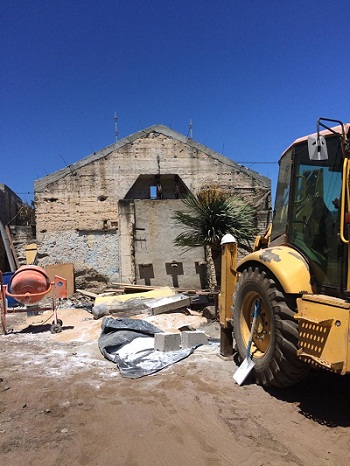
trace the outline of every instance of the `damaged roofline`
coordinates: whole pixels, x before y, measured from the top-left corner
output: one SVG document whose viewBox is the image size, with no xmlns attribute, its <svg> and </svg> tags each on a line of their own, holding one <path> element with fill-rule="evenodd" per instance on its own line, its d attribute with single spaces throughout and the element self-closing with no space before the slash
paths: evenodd
<svg viewBox="0 0 350 466">
<path fill-rule="evenodd" d="M 254 171 L 243 166 L 205 146 L 163 125 L 154 125 L 134 133 L 98 151 L 93 153 L 66 167 L 46 176 L 34 181 L 34 192 L 43 192 L 46 187 L 51 184 L 64 177 L 68 174 L 73 173 L 77 170 L 104 157 L 128 144 L 133 142 L 138 139 L 145 137 L 151 133 L 158 133 L 181 142 L 202 152 L 222 163 L 230 165 L 237 170 L 241 171 L 257 179 L 267 187 L 270 187 L 270 179 Z"/>
</svg>

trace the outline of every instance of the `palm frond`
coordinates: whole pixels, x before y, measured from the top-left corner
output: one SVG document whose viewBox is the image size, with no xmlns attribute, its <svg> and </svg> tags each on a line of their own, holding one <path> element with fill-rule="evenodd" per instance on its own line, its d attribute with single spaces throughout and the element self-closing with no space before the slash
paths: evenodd
<svg viewBox="0 0 350 466">
<path fill-rule="evenodd" d="M 183 226 L 183 231 L 175 238 L 174 242 L 177 246 L 188 247 L 193 247 L 218 244 L 223 236 L 227 233 L 231 233 L 237 238 L 239 245 L 247 248 L 256 233 L 254 222 L 255 209 L 241 199 L 225 192 L 215 187 L 211 187 L 201 191 L 196 195 L 190 193 L 183 201 L 187 211 L 176 211 L 172 219 L 179 225 Z"/>
</svg>

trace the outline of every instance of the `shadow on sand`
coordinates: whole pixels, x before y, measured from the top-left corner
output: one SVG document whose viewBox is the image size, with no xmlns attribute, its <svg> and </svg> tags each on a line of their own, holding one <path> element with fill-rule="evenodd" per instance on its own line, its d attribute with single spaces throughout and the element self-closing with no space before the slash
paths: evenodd
<svg viewBox="0 0 350 466">
<path fill-rule="evenodd" d="M 264 390 L 272 396 L 280 400 L 299 405 L 299 412 L 306 417 L 320 424 L 330 427 L 335 427 L 339 426 L 346 427 L 350 427 L 350 404 L 349 400 L 350 386 L 350 375 L 341 376 L 322 370 L 312 370 L 307 378 L 299 384 L 284 390 L 279 390 L 270 388 Z"/>
<path fill-rule="evenodd" d="M 52 324 L 40 324 L 32 325 L 32 324 L 19 331 L 15 331 L 10 333 L 18 334 L 29 333 L 34 334 L 48 332 L 50 333 L 51 325 Z M 63 326 L 62 329 L 62 333 L 66 330 L 72 329 L 75 327 L 73 326 Z"/>
</svg>

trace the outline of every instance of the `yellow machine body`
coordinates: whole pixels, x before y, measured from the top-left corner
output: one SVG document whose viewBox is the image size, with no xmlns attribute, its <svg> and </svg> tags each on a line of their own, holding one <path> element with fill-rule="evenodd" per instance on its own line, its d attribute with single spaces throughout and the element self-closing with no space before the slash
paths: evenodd
<svg viewBox="0 0 350 466">
<path fill-rule="evenodd" d="M 299 358 L 308 363 L 343 375 L 350 372 L 350 303 L 342 299 L 329 296 L 313 294 L 315 295 L 305 295 L 297 300 L 297 304 L 298 312 L 295 316 L 299 323 L 299 333 L 300 337 L 298 354 Z"/>
<path fill-rule="evenodd" d="M 221 327 L 226 329 L 231 326 L 232 312 L 231 314 L 232 299 L 237 279 L 238 272 L 237 271 L 237 243 L 228 243 L 224 245 L 223 244 L 221 262 L 221 290 L 219 296 L 219 316 Z"/>
<path fill-rule="evenodd" d="M 223 245 L 222 254 L 222 290 L 219 296 L 219 308 L 220 322 L 222 330 L 221 339 L 227 338 L 227 332 L 232 332 L 232 311 L 234 291 L 239 275 L 239 271 L 248 266 L 257 267 L 262 266 L 270 271 L 271 273 L 281 285 L 286 294 L 301 295 L 297 300 L 297 313 L 294 318 L 298 320 L 300 337 L 299 344 L 298 357 L 303 361 L 309 364 L 342 374 L 350 373 L 350 303 L 342 299 L 313 293 L 309 268 L 304 258 L 298 252 L 287 246 L 272 247 L 256 251 L 248 255 L 238 263 L 237 258 L 237 244 L 231 243 Z M 225 355 L 224 341 L 222 341 L 222 354 Z"/>
<path fill-rule="evenodd" d="M 237 258 L 238 248 L 237 243 L 226 241 L 222 246 L 221 292 L 219 296 L 219 310 L 221 329 L 221 354 L 227 357 L 232 349 L 234 335 L 239 356 L 242 360 L 250 350 L 255 362 L 254 371 L 258 383 L 269 386 L 288 386 L 303 378 L 306 368 L 302 362 L 342 374 L 350 374 L 350 126 L 334 120 L 318 119 L 317 133 L 298 139 L 282 154 L 272 223 L 265 234 L 256 238 L 253 251 L 238 262 Z M 337 127 L 330 128 L 324 122 L 339 122 Z M 258 309 L 258 316 L 253 318 L 254 309 Z"/>
<path fill-rule="evenodd" d="M 300 253 L 288 246 L 281 245 L 276 247 L 270 247 L 258 250 L 250 254 L 241 260 L 237 271 L 241 270 L 250 263 L 259 264 L 269 269 L 281 285 L 286 294 L 297 294 L 312 293 L 311 279 L 308 264 Z"/>
<path fill-rule="evenodd" d="M 249 265 L 258 266 L 263 266 L 271 271 L 281 285 L 285 292 L 289 294 L 297 294 L 312 293 L 312 289 L 308 265 L 302 255 L 295 250 L 287 246 L 272 247 L 258 250 L 246 256 L 238 264 L 237 257 L 237 243 L 229 243 L 224 245 L 222 249 L 221 274 L 222 285 L 219 297 L 219 303 L 220 323 L 225 329 L 229 325 L 232 319 L 232 315 L 231 308 L 233 304 L 233 296 L 239 273 L 244 267 Z"/>
</svg>

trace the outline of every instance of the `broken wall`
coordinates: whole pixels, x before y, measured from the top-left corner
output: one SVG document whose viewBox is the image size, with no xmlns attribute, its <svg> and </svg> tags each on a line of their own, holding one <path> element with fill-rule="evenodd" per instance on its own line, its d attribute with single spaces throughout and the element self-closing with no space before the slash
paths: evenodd
<svg viewBox="0 0 350 466">
<path fill-rule="evenodd" d="M 173 242 L 175 238 L 181 231 L 181 227 L 175 224 L 172 218 L 175 211 L 183 207 L 182 203 L 176 200 L 137 200 L 133 201 L 120 201 L 119 207 L 120 219 L 120 246 L 122 270 L 121 282 L 167 286 L 179 288 L 207 288 L 205 265 L 204 247 L 187 249 L 176 247 Z M 126 265 L 130 263 L 134 265 L 130 268 Z"/>
<path fill-rule="evenodd" d="M 11 224 L 15 224 L 19 211 L 23 205 L 23 201 L 7 186 L 3 184 L 0 184 L 0 220 L 4 227 Z M 8 261 L 5 249 L 1 235 L 0 236 L 0 269 L 3 271 L 8 271 L 10 270 Z"/>
<path fill-rule="evenodd" d="M 26 245 L 36 242 L 35 229 L 32 225 L 24 226 L 19 225 L 10 226 L 10 231 L 14 248 L 16 253 L 17 258 L 19 265 L 26 265 Z"/>
<path fill-rule="evenodd" d="M 122 200 L 151 200 L 156 187 L 158 195 L 157 203 L 172 199 L 182 206 L 181 200 L 189 190 L 194 193 L 203 188 L 214 185 L 231 192 L 237 192 L 246 200 L 257 206 L 258 212 L 257 220 L 259 228 L 264 229 L 269 205 L 270 180 L 233 162 L 229 159 L 163 126 L 155 126 L 134 134 L 59 171 L 35 181 L 35 196 L 37 235 L 41 264 L 70 262 L 74 261 L 91 266 L 112 281 L 140 279 L 138 266 L 134 259 L 134 253 L 141 244 L 139 236 L 135 235 L 135 243 L 124 249 L 125 230 L 135 228 L 131 219 L 126 229 L 120 229 L 121 218 L 125 219 L 125 215 L 134 215 L 134 206 L 129 206 L 131 211 L 120 216 L 118 202 Z M 156 263 L 164 253 L 151 245 L 151 237 L 156 242 L 156 237 L 150 233 L 146 250 L 140 249 L 147 257 L 142 257 L 142 263 Z M 157 206 L 158 225 L 157 231 L 169 224 L 171 215 L 168 204 Z M 187 284 L 181 282 L 181 286 L 189 286 L 192 282 L 190 274 L 186 272 Z M 147 227 L 150 231 L 157 222 L 152 220 Z M 138 208 L 139 212 L 135 219 L 141 218 L 143 207 Z M 149 213 L 153 207 L 147 206 Z"/>
<path fill-rule="evenodd" d="M 38 264 L 44 267 L 51 264 L 61 264 L 73 262 L 75 270 L 80 270 L 86 268 L 92 268 L 111 281 L 118 281 L 119 277 L 119 259 L 118 236 L 116 230 L 102 231 L 98 231 L 70 230 L 57 232 L 51 230 L 42 235 L 39 243 Z"/>
</svg>

